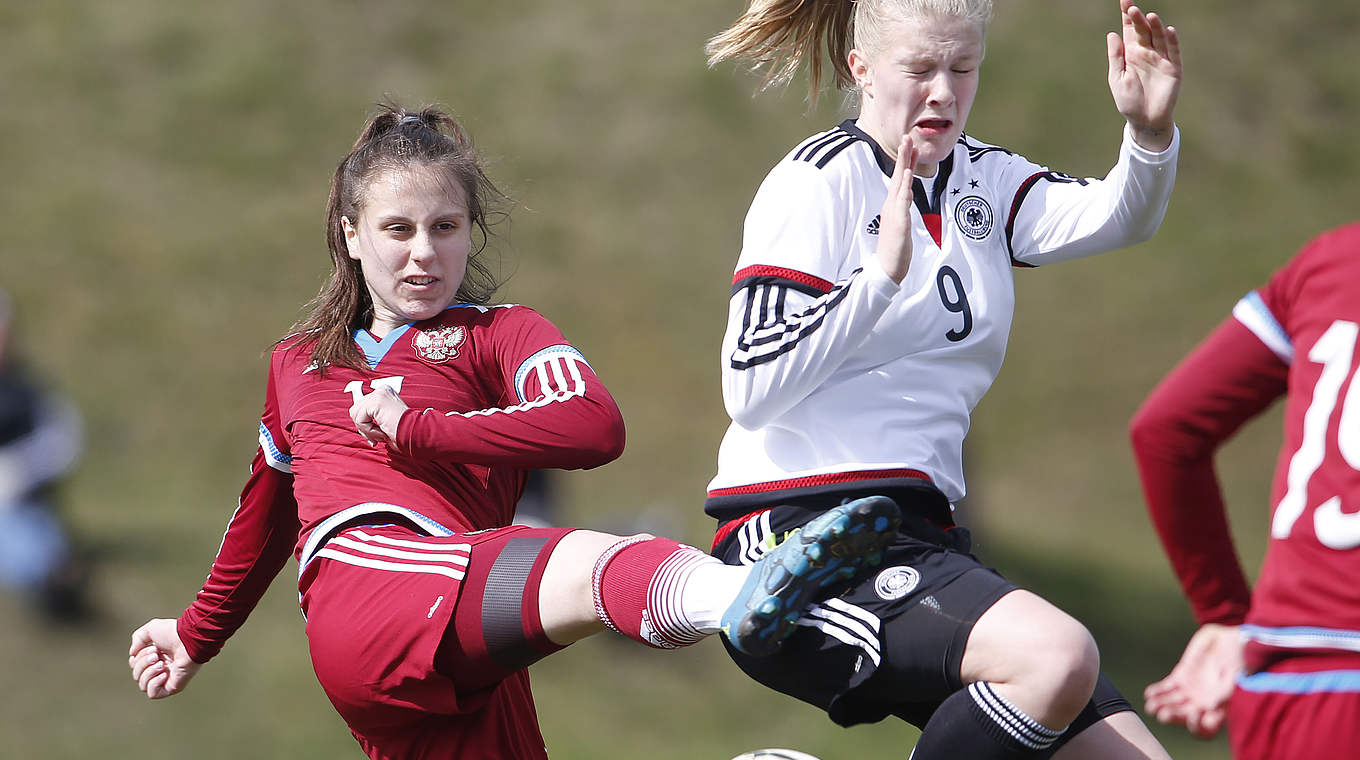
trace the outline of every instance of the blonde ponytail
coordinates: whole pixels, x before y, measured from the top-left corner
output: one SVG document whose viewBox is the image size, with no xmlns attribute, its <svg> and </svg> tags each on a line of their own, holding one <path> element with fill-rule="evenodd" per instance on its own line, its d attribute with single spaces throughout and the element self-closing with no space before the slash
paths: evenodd
<svg viewBox="0 0 1360 760">
<path fill-rule="evenodd" d="M 765 74 L 761 89 L 786 85 L 806 64 L 809 77 L 809 101 L 815 102 L 822 84 L 823 66 L 821 51 L 824 46 L 831 62 L 836 86 L 842 89 L 852 89 L 854 83 L 846 60 L 852 41 L 851 25 L 855 4 L 852 0 L 753 0 L 747 10 L 731 27 L 710 39 L 705 48 L 710 66 L 729 60 L 746 62 L 754 72 L 764 70 Z"/>
</svg>

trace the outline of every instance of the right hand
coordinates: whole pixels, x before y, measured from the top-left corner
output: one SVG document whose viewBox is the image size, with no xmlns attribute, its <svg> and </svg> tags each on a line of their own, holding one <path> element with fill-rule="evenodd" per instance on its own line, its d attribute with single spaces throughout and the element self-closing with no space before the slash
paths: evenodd
<svg viewBox="0 0 1360 760">
<path fill-rule="evenodd" d="M 909 271 L 912 257 L 912 232 L 911 211 L 913 203 L 913 188 L 914 168 L 919 152 L 908 134 L 904 134 L 899 144 L 893 173 L 890 182 L 888 192 L 880 213 L 879 237 L 876 255 L 885 273 L 899 285 Z"/>
<path fill-rule="evenodd" d="M 1206 624 L 1193 635 L 1179 661 L 1168 676 L 1145 689 L 1145 710 L 1163 724 L 1184 725 L 1191 734 L 1199 738 L 1211 738 L 1221 730 L 1226 721 L 1229 698 L 1233 691 L 1237 675 L 1243 670 L 1243 642 L 1237 626 Z"/>
<path fill-rule="evenodd" d="M 377 387 L 354 403 L 349 411 L 350 415 L 360 435 L 372 446 L 383 444 L 394 446 L 400 421 L 408 406 L 390 386 Z"/>
<path fill-rule="evenodd" d="M 128 662 L 139 688 L 151 699 L 159 699 L 179 693 L 202 666 L 190 658 L 177 632 L 177 621 L 173 619 L 153 619 L 132 633 Z"/>
</svg>

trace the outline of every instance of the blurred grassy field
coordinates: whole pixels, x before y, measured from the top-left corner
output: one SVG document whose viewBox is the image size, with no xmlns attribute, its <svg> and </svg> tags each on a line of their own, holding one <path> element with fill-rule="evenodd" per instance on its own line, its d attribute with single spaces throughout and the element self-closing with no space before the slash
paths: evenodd
<svg viewBox="0 0 1360 760">
<path fill-rule="evenodd" d="M 101 618 L 87 629 L 47 628 L 12 598 L 0 598 L 0 758 L 360 757 L 311 674 L 293 588 L 282 578 L 246 627 L 183 696 L 145 705 L 126 674 L 127 632 L 150 616 L 174 616 L 202 582 L 253 451 L 267 349 L 321 283 L 327 260 L 320 229 L 328 175 L 378 98 L 442 102 L 462 116 L 518 206 L 498 243 L 510 279 L 502 298 L 534 305 L 559 324 L 610 385 L 629 422 L 629 450 L 616 464 L 561 478 L 568 522 L 615 530 L 646 528 L 704 545 L 712 527 L 699 510 L 725 420 L 719 399 L 717 347 L 745 208 L 764 173 L 795 141 L 842 118 L 845 103 L 832 96 L 810 111 L 797 91 L 752 97 L 755 80 L 730 68 L 705 69 L 701 44 L 740 12 L 736 2 L 632 3 L 613 0 L 377 4 L 317 1 L 204 3 L 58 1 L 0 6 L 0 167 L 1 284 L 13 294 L 26 354 L 86 411 L 89 453 L 67 492 L 70 519 L 94 560 Z M 1018 311 L 1006 369 L 974 418 L 967 511 L 984 557 L 1079 615 L 1097 633 L 1107 670 L 1130 696 L 1170 668 L 1193 626 L 1143 512 L 1124 427 L 1142 397 L 1176 359 L 1312 234 L 1352 219 L 1360 193 L 1360 84 L 1352 60 L 1360 6 L 1315 0 L 1265 5 L 1206 0 L 1158 7 L 1182 31 L 1187 77 L 1178 114 L 1184 141 L 1177 195 L 1159 237 L 1135 250 L 1017 275 Z M 555 758 L 724 758 L 761 746 L 793 746 L 825 758 L 906 757 L 915 731 L 897 723 L 840 730 L 815 711 L 761 688 L 730 667 L 716 642 L 665 655 L 599 637 L 533 667 L 544 732 Z M 1075 174 L 1101 174 L 1112 160 L 1120 126 L 1105 84 L 1103 33 L 1117 23 L 1114 0 L 1001 1 L 969 132 Z M 1259 556 L 1279 412 L 1250 425 L 1224 452 L 1219 469 L 1235 511 L 1240 548 L 1253 569 Z M 1177 758 L 1224 758 L 1226 746 L 1158 730 Z"/>
</svg>

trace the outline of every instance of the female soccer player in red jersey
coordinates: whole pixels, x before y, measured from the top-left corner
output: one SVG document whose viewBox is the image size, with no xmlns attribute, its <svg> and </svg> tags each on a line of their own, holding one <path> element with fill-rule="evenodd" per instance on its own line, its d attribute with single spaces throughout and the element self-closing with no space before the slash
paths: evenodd
<svg viewBox="0 0 1360 760">
<path fill-rule="evenodd" d="M 709 44 L 710 60 L 735 59 L 774 66 L 776 79 L 809 64 L 815 93 L 825 47 L 839 85 L 858 93 L 859 115 L 798 144 L 770 171 L 747 212 L 722 349 L 723 397 L 733 421 L 723 438 L 705 509 L 720 522 L 714 554 L 730 561 L 758 559 L 763 536 L 796 526 L 846 498 L 877 494 L 895 498 L 904 511 L 903 529 L 879 576 L 809 610 L 802 627 L 773 658 L 749 658 L 734 644 L 734 658 L 755 679 L 827 710 L 832 720 L 847 725 L 897 716 L 924 729 L 913 758 L 1164 758 L 1166 753 L 1111 684 L 1099 676 L 1099 653 L 1086 627 L 1038 595 L 1018 588 L 973 557 L 965 531 L 954 524 L 951 504 L 965 496 L 963 446 L 972 410 L 994 381 L 1005 354 L 1014 308 L 1013 268 L 1047 265 L 1140 243 L 1158 229 L 1174 186 L 1178 142 L 1173 113 L 1182 77 L 1178 36 L 1160 17 L 1121 0 L 1121 32 L 1107 35 L 1108 84 L 1125 126 L 1116 161 L 1105 177 L 1078 180 L 964 132 L 977 91 L 991 0 L 753 0 L 746 14 Z"/>
<path fill-rule="evenodd" d="M 1259 288 L 1239 300 L 1228 317 L 1151 392 L 1131 423 L 1131 437 L 1149 512 L 1200 627 L 1173 672 L 1145 691 L 1146 710 L 1163 722 L 1184 725 L 1197 736 L 1213 736 L 1227 724 L 1233 756 L 1239 760 L 1301 760 L 1360 757 L 1360 566 L 1360 242 L 1360 223 L 1320 234 Z M 1215 453 L 1239 428 L 1284 397 L 1283 437 L 1271 494 L 1270 538 L 1255 590 L 1250 589 L 1233 544 L 1214 462 Z"/>
<path fill-rule="evenodd" d="M 140 689 L 153 699 L 178 693 L 239 627 L 292 553 L 298 558 L 300 600 L 316 676 L 365 752 L 372 758 L 542 758 L 546 756 L 529 689 L 525 666 L 605 626 L 655 648 L 683 647 L 721 629 L 745 647 L 768 652 L 789 634 L 801 609 L 876 561 L 897 523 L 897 508 L 885 498 L 848 502 L 786 543 L 790 548 L 749 570 L 664 538 L 512 525 L 515 504 L 531 468 L 594 468 L 619 456 L 625 439 L 622 418 L 609 393 L 584 358 L 545 317 L 524 306 L 487 306 L 495 285 L 479 258 L 486 246 L 488 207 L 499 197 L 458 122 L 434 107 L 411 113 L 387 105 L 371 119 L 334 174 L 326 219 L 333 274 L 304 319 L 274 349 L 252 471 L 204 587 L 178 619 L 155 619 L 133 632 L 128 661 Z"/>
</svg>

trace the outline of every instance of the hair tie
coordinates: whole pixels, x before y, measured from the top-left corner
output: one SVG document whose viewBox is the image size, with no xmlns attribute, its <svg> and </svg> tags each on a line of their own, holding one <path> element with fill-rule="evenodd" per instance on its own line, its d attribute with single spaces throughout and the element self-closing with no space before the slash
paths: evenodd
<svg viewBox="0 0 1360 760">
<path fill-rule="evenodd" d="M 399 127 L 414 123 L 415 124 L 423 124 L 423 119 L 418 115 L 409 114 L 402 117 L 398 123 Z"/>
</svg>

